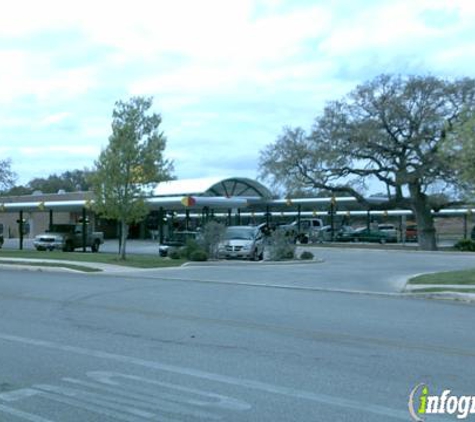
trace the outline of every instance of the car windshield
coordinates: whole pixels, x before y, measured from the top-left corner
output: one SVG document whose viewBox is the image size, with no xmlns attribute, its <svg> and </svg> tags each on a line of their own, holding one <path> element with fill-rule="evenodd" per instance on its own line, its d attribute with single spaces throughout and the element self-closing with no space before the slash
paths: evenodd
<svg viewBox="0 0 475 422">
<path fill-rule="evenodd" d="M 250 240 L 254 239 L 255 235 L 255 230 L 254 228 L 242 227 L 230 227 L 226 229 L 224 236 L 225 241 L 226 240 Z"/>
</svg>

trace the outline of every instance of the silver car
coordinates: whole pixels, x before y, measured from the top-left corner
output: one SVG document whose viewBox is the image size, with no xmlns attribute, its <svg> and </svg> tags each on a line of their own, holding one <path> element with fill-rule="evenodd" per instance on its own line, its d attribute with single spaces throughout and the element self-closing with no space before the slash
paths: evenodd
<svg viewBox="0 0 475 422">
<path fill-rule="evenodd" d="M 219 258 L 239 258 L 255 260 L 259 260 L 263 259 L 264 249 L 264 241 L 262 232 L 257 227 L 243 226 L 230 226 L 226 228 L 223 239 L 218 246 L 218 254 Z"/>
</svg>

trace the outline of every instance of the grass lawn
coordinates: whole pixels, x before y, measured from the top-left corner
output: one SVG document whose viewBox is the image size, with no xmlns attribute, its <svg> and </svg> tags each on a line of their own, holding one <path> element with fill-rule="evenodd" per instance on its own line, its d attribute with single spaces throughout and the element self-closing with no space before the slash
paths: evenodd
<svg viewBox="0 0 475 422">
<path fill-rule="evenodd" d="M 422 275 L 413 278 L 409 280 L 409 284 L 424 285 L 430 284 L 439 285 L 475 285 L 475 269 L 471 269 L 469 270 L 453 271 Z"/>
<path fill-rule="evenodd" d="M 146 255 L 130 254 L 125 261 L 119 260 L 117 254 L 113 253 L 68 252 L 56 251 L 46 251 L 26 250 L 22 251 L 16 250 L 0 250 L 0 258 L 4 258 L 45 259 L 74 261 L 80 263 L 101 263 L 126 266 L 140 268 L 149 268 L 172 267 L 182 265 L 186 260 L 181 259 L 175 260 L 162 258 L 157 255 Z"/>
</svg>

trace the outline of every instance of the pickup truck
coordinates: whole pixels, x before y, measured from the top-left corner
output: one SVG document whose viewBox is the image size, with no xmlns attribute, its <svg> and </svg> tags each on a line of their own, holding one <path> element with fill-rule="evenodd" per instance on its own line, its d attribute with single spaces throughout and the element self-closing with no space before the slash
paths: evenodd
<svg viewBox="0 0 475 422">
<path fill-rule="evenodd" d="M 284 230 L 287 235 L 292 237 L 295 241 L 299 241 L 301 244 L 305 244 L 309 243 L 309 241 L 313 242 L 319 239 L 319 233 L 324 225 L 322 219 L 316 218 L 302 218 L 300 221 L 300 230 L 299 227 L 298 221 L 295 221 L 289 224 L 283 225 L 278 227 L 279 230 Z"/>
<path fill-rule="evenodd" d="M 54 224 L 43 234 L 37 235 L 34 240 L 34 247 L 39 251 L 50 250 L 61 250 L 66 252 L 70 252 L 83 247 L 83 224 Z M 90 247 L 92 252 L 98 252 L 101 244 L 104 244 L 104 236 L 102 232 L 93 232 L 91 226 L 86 226 L 86 247 Z"/>
</svg>

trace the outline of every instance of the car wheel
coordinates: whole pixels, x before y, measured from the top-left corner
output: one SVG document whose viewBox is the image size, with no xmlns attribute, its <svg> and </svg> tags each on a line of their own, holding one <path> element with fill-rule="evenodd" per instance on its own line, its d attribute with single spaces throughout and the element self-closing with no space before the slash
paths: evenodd
<svg viewBox="0 0 475 422">
<path fill-rule="evenodd" d="M 100 242 L 99 240 L 95 240 L 91 247 L 91 251 L 94 253 L 100 252 L 99 251 L 100 246 Z"/>
<path fill-rule="evenodd" d="M 73 245 L 71 241 L 67 241 L 65 244 L 64 248 L 63 246 L 63 251 L 66 252 L 72 252 L 73 250 Z"/>
</svg>

